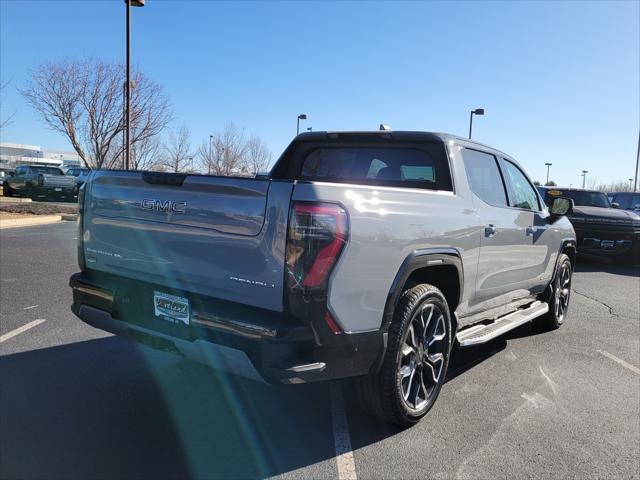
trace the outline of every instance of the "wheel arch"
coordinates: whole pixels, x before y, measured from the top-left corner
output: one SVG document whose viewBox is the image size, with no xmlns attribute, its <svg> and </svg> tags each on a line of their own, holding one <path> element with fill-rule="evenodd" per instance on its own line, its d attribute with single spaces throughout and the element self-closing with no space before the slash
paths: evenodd
<svg viewBox="0 0 640 480">
<path fill-rule="evenodd" d="M 415 250 L 405 258 L 395 276 L 387 296 L 383 317 L 382 328 L 387 329 L 392 320 L 402 292 L 411 286 L 421 283 L 428 283 L 440 289 L 446 298 L 454 322 L 453 313 L 460 302 L 463 294 L 464 275 L 462 261 L 458 250 L 451 248 L 427 249 Z"/>
<path fill-rule="evenodd" d="M 427 249 L 414 250 L 404 259 L 395 276 L 387 296 L 381 327 L 383 342 L 378 361 L 374 363 L 374 370 L 378 370 L 381 366 L 386 352 L 388 330 L 393 320 L 395 311 L 403 291 L 418 283 L 428 283 L 440 289 L 443 293 L 448 304 L 451 317 L 452 337 L 457 330 L 457 319 L 454 311 L 461 301 L 463 293 L 464 277 L 463 265 L 459 251 L 454 248 L 431 248 Z"/>
<path fill-rule="evenodd" d="M 571 261 L 572 269 L 575 269 L 576 260 L 577 252 L 577 245 L 575 240 L 571 239 L 563 240 L 560 251 L 561 255 L 563 253 L 567 255 Z M 555 276 L 555 271 L 554 274 Z"/>
</svg>

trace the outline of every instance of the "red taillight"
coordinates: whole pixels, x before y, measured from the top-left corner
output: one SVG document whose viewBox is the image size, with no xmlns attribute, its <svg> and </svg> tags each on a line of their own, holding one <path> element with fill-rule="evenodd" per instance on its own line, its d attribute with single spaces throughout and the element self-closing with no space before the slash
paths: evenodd
<svg viewBox="0 0 640 480">
<path fill-rule="evenodd" d="M 347 220 L 347 215 L 344 209 L 338 205 L 325 203 L 307 203 L 295 202 L 292 207 L 290 214 L 286 253 L 287 277 L 287 284 L 290 290 L 322 290 L 326 289 L 328 278 L 346 243 L 348 231 Z"/>
</svg>

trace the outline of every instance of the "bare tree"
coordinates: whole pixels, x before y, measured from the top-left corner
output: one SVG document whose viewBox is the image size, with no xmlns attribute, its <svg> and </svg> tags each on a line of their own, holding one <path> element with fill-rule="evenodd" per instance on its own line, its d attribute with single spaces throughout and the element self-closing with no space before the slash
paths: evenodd
<svg viewBox="0 0 640 480">
<path fill-rule="evenodd" d="M 237 127 L 230 121 L 225 126 L 222 132 L 214 135 L 211 139 L 203 141 L 199 148 L 197 153 L 199 161 L 205 171 L 209 174 L 224 176 L 254 176 L 257 172 L 267 168 L 272 158 L 271 153 L 259 137 L 253 135 L 247 139 L 244 130 Z"/>
<path fill-rule="evenodd" d="M 253 176 L 255 176 L 260 172 L 266 171 L 272 160 L 272 154 L 264 142 L 256 135 L 251 135 L 247 143 L 246 162 L 249 173 Z"/>
<path fill-rule="evenodd" d="M 123 111 L 124 70 L 122 65 L 93 60 L 68 60 L 58 63 L 43 64 L 31 73 L 31 78 L 21 93 L 30 105 L 38 112 L 49 127 L 65 135 L 86 166 L 96 168 L 110 168 L 122 165 L 123 142 L 121 137 L 124 126 Z M 133 74 L 131 101 L 131 117 L 132 132 L 130 141 L 133 149 L 137 144 L 157 135 L 166 127 L 172 116 L 168 100 L 161 87 L 138 71 Z"/>
<path fill-rule="evenodd" d="M 4 106 L 4 101 L 3 94 L 7 86 L 9 85 L 9 80 L 5 81 L 0 81 L 0 129 L 4 128 L 11 124 L 14 116 L 15 116 L 15 111 L 10 114 L 5 118 L 3 120 L 2 114 L 2 110 L 3 110 L 2 106 Z"/>
<path fill-rule="evenodd" d="M 131 156 L 130 167 L 135 170 L 158 170 L 162 168 L 162 146 L 157 136 L 143 138 L 131 146 Z"/>
<path fill-rule="evenodd" d="M 616 180 L 618 181 L 614 181 L 607 183 L 599 183 L 595 189 L 601 191 L 610 192 L 633 191 L 633 185 L 632 181 Z"/>
<path fill-rule="evenodd" d="M 593 190 L 596 186 L 598 184 L 598 180 L 597 177 L 589 176 L 587 176 L 585 183 L 585 188 Z"/>
<path fill-rule="evenodd" d="M 182 125 L 177 131 L 170 134 L 169 141 L 163 146 L 163 155 L 162 166 L 168 171 L 176 173 L 179 172 L 189 172 L 193 171 L 193 154 L 191 150 L 191 146 L 190 133 L 186 125 Z"/>
</svg>

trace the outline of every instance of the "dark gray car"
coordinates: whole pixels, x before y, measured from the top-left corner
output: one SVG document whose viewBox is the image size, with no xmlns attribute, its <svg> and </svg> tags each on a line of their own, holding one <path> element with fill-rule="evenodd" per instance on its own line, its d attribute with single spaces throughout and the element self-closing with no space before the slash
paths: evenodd
<svg viewBox="0 0 640 480">
<path fill-rule="evenodd" d="M 565 215 L 571 211 L 571 201 L 558 197 L 548 209 L 520 165 L 511 156 L 490 147 L 445 133 L 385 132 L 316 132 L 299 135 L 281 156 L 267 178 L 238 178 L 150 172 L 94 171 L 79 194 L 80 223 L 78 257 L 81 271 L 70 279 L 74 297 L 72 311 L 86 323 L 156 348 L 177 353 L 222 370 L 260 381 L 292 384 L 353 377 L 365 409 L 400 426 L 415 423 L 432 407 L 444 382 L 452 347 L 482 344 L 533 319 L 543 329 L 559 328 L 566 319 L 576 250 L 575 233 Z"/>
<path fill-rule="evenodd" d="M 73 198 L 76 192 L 76 183 L 74 177 L 66 176 L 60 168 L 56 167 L 32 165 L 28 166 L 23 165 L 17 167 L 14 173 L 9 177 L 5 179 L 3 187 L 5 196 L 21 196 L 36 199 L 63 198 L 68 199 Z"/>
</svg>

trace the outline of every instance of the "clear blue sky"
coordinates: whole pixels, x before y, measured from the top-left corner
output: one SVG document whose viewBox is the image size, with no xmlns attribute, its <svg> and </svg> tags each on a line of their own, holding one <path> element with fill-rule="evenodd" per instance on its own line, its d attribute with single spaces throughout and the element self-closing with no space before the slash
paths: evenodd
<svg viewBox="0 0 640 480">
<path fill-rule="evenodd" d="M 414 3 L 354 2 L 235 2 L 147 0 L 147 6 L 133 11 L 133 57 L 136 64 L 166 88 L 174 106 L 177 123 L 187 123 L 196 145 L 230 120 L 263 137 L 276 157 L 294 136 L 297 113 L 309 113 L 308 125 L 317 130 L 375 129 L 381 121 L 396 129 L 442 131 L 467 135 L 469 109 L 483 106 L 488 113 L 474 122 L 474 138 L 508 152 L 523 163 L 533 178 L 545 180 L 545 161 L 553 162 L 551 178 L 562 184 L 579 183 L 582 168 L 602 182 L 633 177 L 640 119 L 640 2 L 418 2 Z M 16 110 L 15 122 L 2 133 L 2 141 L 43 145 L 50 148 L 71 149 L 64 138 L 44 126 L 15 90 L 25 82 L 29 70 L 38 64 L 68 57 L 87 57 L 122 60 L 124 52 L 124 5 L 122 0 L 28 1 L 0 0 L 0 74 L 12 83 L 3 103 L 3 113 Z"/>
</svg>

